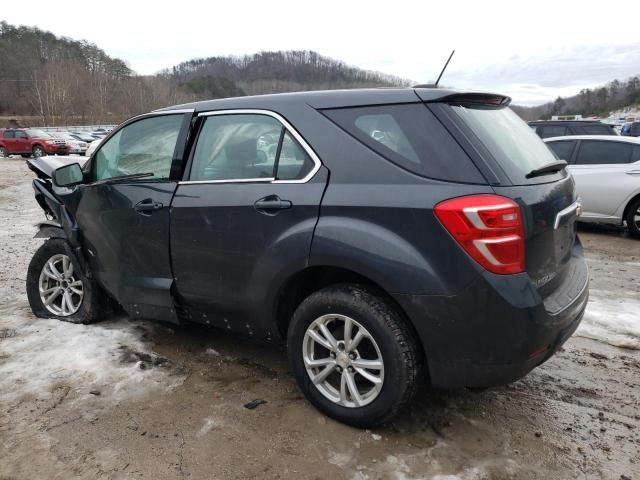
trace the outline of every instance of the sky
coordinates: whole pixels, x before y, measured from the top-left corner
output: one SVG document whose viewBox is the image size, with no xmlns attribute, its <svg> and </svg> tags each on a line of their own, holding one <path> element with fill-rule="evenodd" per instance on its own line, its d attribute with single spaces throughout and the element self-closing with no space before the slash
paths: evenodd
<svg viewBox="0 0 640 480">
<path fill-rule="evenodd" d="M 640 72 L 640 2 L 550 1 L 545 0 L 527 1 L 417 1 L 279 0 L 261 1 L 243 0 L 170 2 L 159 0 L 153 2 L 112 0 L 105 2 L 68 1 L 30 0 L 27 8 L 2 9 L 0 19 L 10 23 L 34 26 L 75 39 L 84 39 L 96 44 L 110 55 L 123 59 L 137 73 L 150 74 L 192 58 L 222 55 L 240 55 L 272 50 L 312 50 L 361 68 L 380 71 L 421 83 L 434 81 L 452 49 L 457 51 L 440 84 L 453 87 L 493 91 L 510 95 L 516 105 L 534 105 L 579 92 L 583 88 L 599 86 L 615 78 L 625 79 Z"/>
</svg>

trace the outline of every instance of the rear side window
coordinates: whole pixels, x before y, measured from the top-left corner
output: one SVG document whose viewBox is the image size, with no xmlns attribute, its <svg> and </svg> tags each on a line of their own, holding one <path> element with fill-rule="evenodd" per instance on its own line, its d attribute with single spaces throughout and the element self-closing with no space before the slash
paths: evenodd
<svg viewBox="0 0 640 480">
<path fill-rule="evenodd" d="M 199 135 L 194 154 L 190 179 L 196 181 L 230 181 L 239 180 L 243 181 L 276 179 L 281 180 L 301 180 L 313 169 L 314 164 L 310 157 L 278 120 L 268 115 L 256 114 L 226 114 L 207 117 Z"/>
<path fill-rule="evenodd" d="M 478 105 L 470 105 L 452 104 L 451 108 L 460 119 L 478 138 L 514 184 L 529 184 L 533 182 L 526 178 L 526 174 L 536 169 L 555 161 L 555 156 L 545 144 L 520 117 L 507 107 L 496 108 Z"/>
<path fill-rule="evenodd" d="M 582 127 L 584 134 L 593 135 L 611 135 L 611 130 L 609 127 L 602 125 L 586 125 Z"/>
<path fill-rule="evenodd" d="M 556 141 L 547 143 L 547 144 L 556 155 L 558 158 L 569 162 L 576 142 L 574 141 Z"/>
<path fill-rule="evenodd" d="M 465 152 L 425 105 L 421 104 L 405 104 L 323 110 L 325 115 L 361 142 L 396 165 L 419 175 L 440 180 L 469 183 L 487 183 Z"/>
<path fill-rule="evenodd" d="M 545 125 L 547 126 L 542 126 L 538 128 L 538 133 L 541 138 L 548 138 L 552 137 L 570 135 L 571 133 L 566 126 L 556 125 Z"/>
<path fill-rule="evenodd" d="M 14 138 L 14 132 L 12 131 L 5 131 L 3 136 L 5 137 L 3 138 Z"/>
<path fill-rule="evenodd" d="M 633 146 L 622 142 L 606 141 L 582 141 L 578 153 L 575 163 L 587 165 L 592 164 L 625 164 L 630 162 Z"/>
</svg>

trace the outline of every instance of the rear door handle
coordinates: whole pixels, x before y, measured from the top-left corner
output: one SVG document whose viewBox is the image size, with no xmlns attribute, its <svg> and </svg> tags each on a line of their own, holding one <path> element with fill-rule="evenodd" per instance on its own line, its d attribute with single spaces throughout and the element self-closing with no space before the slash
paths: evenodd
<svg viewBox="0 0 640 480">
<path fill-rule="evenodd" d="M 156 202 L 151 199 L 144 199 L 138 203 L 134 206 L 134 210 L 139 213 L 147 215 L 154 211 L 159 210 L 163 208 L 163 204 L 159 202 Z"/>
<path fill-rule="evenodd" d="M 631 170 L 626 172 L 627 175 L 640 175 L 640 170 L 636 170 L 638 169 L 634 170 Z"/>
<path fill-rule="evenodd" d="M 264 197 L 258 200 L 254 204 L 254 208 L 259 211 L 263 211 L 266 212 L 279 210 L 288 209 L 292 207 L 292 201 L 280 199 L 277 195 L 269 195 L 271 196 Z"/>
</svg>

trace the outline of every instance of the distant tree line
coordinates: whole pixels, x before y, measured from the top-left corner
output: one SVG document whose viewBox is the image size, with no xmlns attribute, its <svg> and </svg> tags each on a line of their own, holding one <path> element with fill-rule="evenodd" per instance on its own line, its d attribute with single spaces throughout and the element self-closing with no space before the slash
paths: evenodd
<svg viewBox="0 0 640 480">
<path fill-rule="evenodd" d="M 614 80 L 604 86 L 598 88 L 581 90 L 577 95 L 564 98 L 559 96 L 555 101 L 534 107 L 524 107 L 514 106 L 513 108 L 526 120 L 548 119 L 555 115 L 576 114 L 585 117 L 593 116 L 608 117 L 611 112 L 640 104 L 640 76 L 634 76 L 625 81 Z"/>
<path fill-rule="evenodd" d="M 246 95 L 291 91 L 368 87 L 406 86 L 411 82 L 401 78 L 356 68 L 312 51 L 279 51 L 277 52 L 263 52 L 252 55 L 219 57 L 190 60 L 164 71 L 163 75 L 176 80 L 189 91 L 197 95 L 203 95 L 213 98 L 246 94 Z"/>
<path fill-rule="evenodd" d="M 29 117 L 31 125 L 55 125 L 85 123 L 117 123 L 131 116 L 160 107 L 204 99 L 290 91 L 406 85 L 407 81 L 399 78 L 353 67 L 311 51 L 266 52 L 239 57 L 215 57 L 191 60 L 151 76 L 136 75 L 122 60 L 111 57 L 95 45 L 88 42 L 61 37 L 34 27 L 14 26 L 2 21 L 0 25 L 0 116 L 7 117 L 16 116 Z"/>
</svg>

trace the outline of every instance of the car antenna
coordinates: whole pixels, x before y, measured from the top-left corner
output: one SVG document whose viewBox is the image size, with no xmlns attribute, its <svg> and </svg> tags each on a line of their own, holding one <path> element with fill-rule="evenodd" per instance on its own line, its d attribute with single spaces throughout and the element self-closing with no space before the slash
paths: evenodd
<svg viewBox="0 0 640 480">
<path fill-rule="evenodd" d="M 451 53 L 443 68 L 434 85 L 436 87 L 438 87 L 439 82 L 449 63 L 455 52 L 455 48 Z"/>
</svg>

